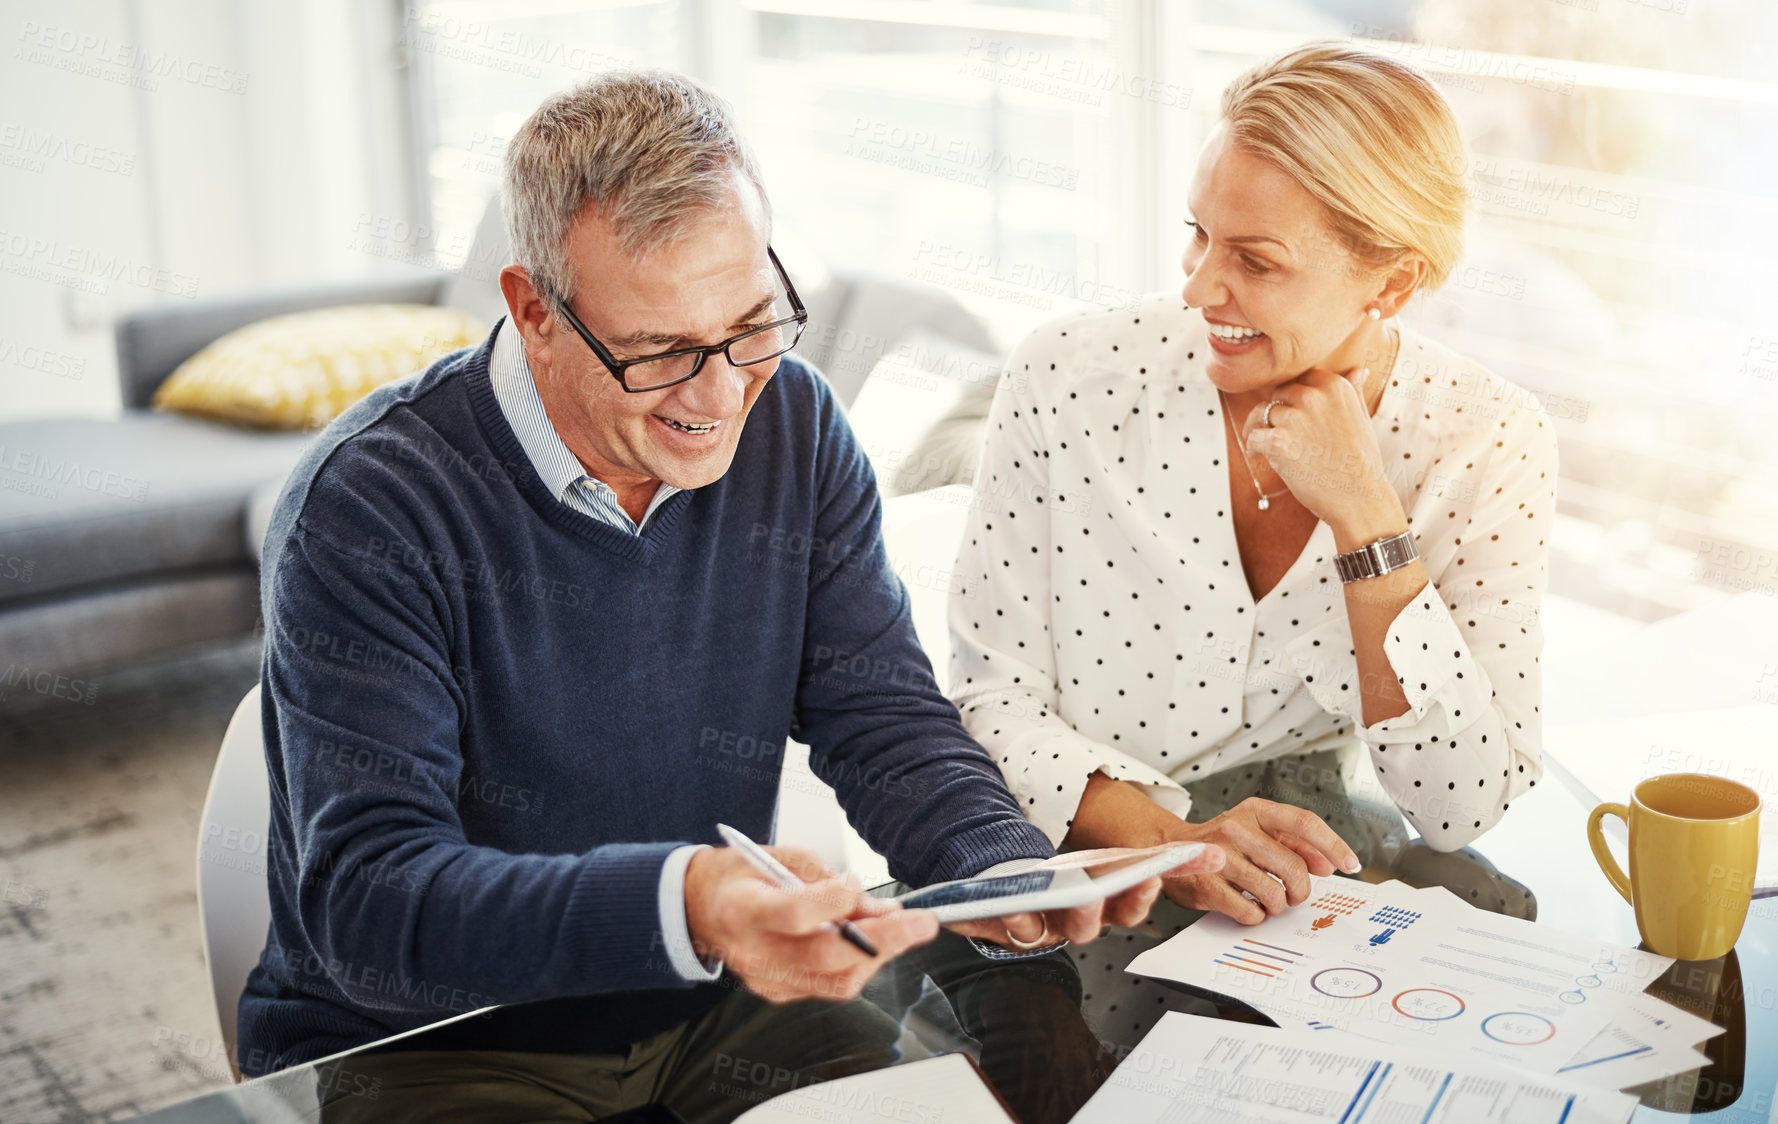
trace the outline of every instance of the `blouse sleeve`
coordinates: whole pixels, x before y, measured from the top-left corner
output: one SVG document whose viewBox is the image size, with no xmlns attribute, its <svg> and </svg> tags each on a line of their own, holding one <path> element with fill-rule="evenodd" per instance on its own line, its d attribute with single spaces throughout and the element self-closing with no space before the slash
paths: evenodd
<svg viewBox="0 0 1778 1124">
<path fill-rule="evenodd" d="M 1097 773 L 1154 786 L 1150 795 L 1165 809 L 1183 817 L 1190 807 L 1190 797 L 1173 779 L 1124 753 L 1082 735 L 1062 715 L 1050 626 L 1051 512 L 1067 498 L 1049 487 L 1047 442 L 1033 385 L 1039 378 L 1057 378 L 1052 346 L 1040 333 L 1015 351 L 996 391 L 988 419 L 986 442 L 975 482 L 976 495 L 961 543 L 949 604 L 952 651 L 950 692 L 971 735 L 986 748 L 1029 818 L 1057 845 L 1066 836 L 1090 775 Z"/>
<path fill-rule="evenodd" d="M 1455 850 L 1484 834 L 1541 775 L 1541 599 L 1547 578 L 1548 536 L 1553 522 L 1557 455 L 1554 431 L 1536 407 L 1511 410 L 1488 436 L 1487 447 L 1452 454 L 1429 475 L 1409 522 L 1431 580 L 1392 621 L 1384 640 L 1385 654 L 1410 706 L 1406 712 L 1368 726 L 1362 724 L 1362 704 L 1348 623 L 1342 619 L 1293 640 L 1289 649 L 1307 687 L 1326 710 L 1349 716 L 1368 747 L 1381 784 L 1429 844 L 1439 851 Z M 1470 515 L 1460 528 L 1452 526 L 1466 506 Z M 1450 463 L 1455 456 L 1467 462 L 1463 470 Z"/>
</svg>

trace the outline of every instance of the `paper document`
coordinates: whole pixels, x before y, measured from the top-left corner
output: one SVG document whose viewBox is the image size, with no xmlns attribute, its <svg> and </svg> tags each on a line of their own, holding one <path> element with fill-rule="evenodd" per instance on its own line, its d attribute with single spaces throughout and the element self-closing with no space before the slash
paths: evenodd
<svg viewBox="0 0 1778 1124">
<path fill-rule="evenodd" d="M 1440 888 L 1417 890 L 1395 881 L 1376 885 L 1340 878 L 1312 878 L 1311 896 L 1302 904 L 1253 926 L 1242 926 L 1220 914 L 1208 914 L 1173 938 L 1135 958 L 1129 972 L 1174 980 L 1239 999 L 1286 1026 L 1346 1030 L 1379 1040 L 1468 1051 L 1535 1072 L 1554 1074 L 1606 1028 L 1630 1015 L 1638 995 L 1673 962 L 1669 958 L 1572 935 L 1473 908 Z"/>
<path fill-rule="evenodd" d="M 1632 1097 L 1555 1078 L 1522 1075 L 1480 1059 L 1453 1060 L 1444 1052 L 1381 1044 L 1344 1033 L 1262 1027 L 1168 1012 L 1074 1119 L 1075 1124 L 1302 1124 L 1320 1121 L 1357 1124 L 1618 1124 L 1629 1120 L 1637 1102 Z"/>
<path fill-rule="evenodd" d="M 775 1097 L 741 1114 L 735 1124 L 805 1124 L 821 1120 L 830 1124 L 883 1124 L 887 1121 L 930 1122 L 968 1122 L 972 1124 L 1016 1124 L 965 1054 L 947 1054 L 798 1088 Z"/>
<path fill-rule="evenodd" d="M 1725 1029 L 1649 994 L 1638 995 L 1628 1017 L 1607 1027 L 1558 1070 L 1558 1075 L 1605 1087 L 1622 1089 L 1667 1077 L 1711 1064 L 1696 1044 L 1723 1033 Z"/>
</svg>

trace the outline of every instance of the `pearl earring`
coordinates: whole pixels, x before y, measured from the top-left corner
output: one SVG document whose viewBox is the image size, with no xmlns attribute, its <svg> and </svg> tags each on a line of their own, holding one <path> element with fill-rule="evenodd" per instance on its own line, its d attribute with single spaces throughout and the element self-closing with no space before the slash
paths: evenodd
<svg viewBox="0 0 1778 1124">
<path fill-rule="evenodd" d="M 1367 310 L 1368 319 L 1375 321 L 1380 319 L 1380 311 L 1377 307 L 1373 306 Z"/>
</svg>

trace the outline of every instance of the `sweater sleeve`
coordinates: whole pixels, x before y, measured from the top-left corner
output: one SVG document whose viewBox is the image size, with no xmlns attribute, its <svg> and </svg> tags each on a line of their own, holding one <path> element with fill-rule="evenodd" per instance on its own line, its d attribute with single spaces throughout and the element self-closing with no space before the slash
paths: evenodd
<svg viewBox="0 0 1778 1124">
<path fill-rule="evenodd" d="M 889 565 L 881 534 L 881 505 L 873 471 L 831 398 L 822 394 L 821 449 L 816 467 L 817 499 L 801 679 L 797 695 L 796 735 L 810 746 L 812 769 L 834 788 L 852 824 L 873 848 L 886 857 L 893 876 L 915 886 L 967 876 L 1010 859 L 1052 856 L 1052 845 L 1024 817 L 986 753 L 966 732 L 953 705 L 937 688 L 931 665 L 917 638 L 906 590 Z"/>
<path fill-rule="evenodd" d="M 1090 777 L 1096 773 L 1143 784 L 1154 801 L 1182 818 L 1190 810 L 1190 795 L 1172 778 L 1127 753 L 1081 734 L 1063 715 L 1050 622 L 1052 553 L 1063 548 L 1052 541 L 1052 519 L 1076 517 L 1056 513 L 1076 510 L 1067 490 L 1051 488 L 1048 451 L 1033 383 L 1040 376 L 1052 376 L 1053 342 L 1040 332 L 1015 351 L 991 407 L 985 445 L 976 480 L 976 497 L 961 541 L 949 614 L 953 646 L 951 692 L 970 731 L 991 754 L 1027 815 L 1058 845 L 1066 836 Z"/>
<path fill-rule="evenodd" d="M 293 911 L 304 942 L 345 997 L 364 1007 L 421 1012 L 435 1010 L 434 993 L 469 995 L 469 1006 L 514 1003 L 575 994 L 691 986 L 673 967 L 661 934 L 659 894 L 663 865 L 678 843 L 605 845 L 581 854 L 514 854 L 468 842 L 459 812 L 460 729 L 467 702 L 455 678 L 443 598 L 430 576 L 336 544 L 301 523 L 284 543 L 268 581 L 264 719 L 275 833 L 288 843 L 273 855 L 272 890 Z M 384 784 L 364 786 L 358 761 L 371 761 Z"/>
</svg>

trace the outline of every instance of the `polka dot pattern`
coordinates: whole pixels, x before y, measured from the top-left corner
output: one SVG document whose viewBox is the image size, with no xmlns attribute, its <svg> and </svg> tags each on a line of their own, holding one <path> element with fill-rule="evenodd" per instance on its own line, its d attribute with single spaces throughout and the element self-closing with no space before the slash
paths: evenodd
<svg viewBox="0 0 1778 1124">
<path fill-rule="evenodd" d="M 1384 651 L 1410 705 L 1408 712 L 1367 727 L 1362 722 L 1362 692 L 1331 529 L 1320 523 L 1284 577 L 1256 603 L 1245 580 L 1229 510 L 1230 484 L 1220 400 L 1204 374 L 1203 322 L 1174 298 L 1154 298 L 1132 311 L 1088 314 L 1041 328 L 1016 349 L 991 408 L 972 515 L 962 539 L 950 601 L 952 695 L 971 733 L 988 749 L 1031 819 L 1055 841 L 1065 836 L 1089 776 L 1096 772 L 1147 784 L 1158 803 L 1183 816 L 1191 804 L 1181 784 L 1251 761 L 1317 751 L 1358 737 L 1368 744 L 1383 786 L 1434 847 L 1455 849 L 1484 832 L 1540 774 L 1540 605 L 1557 476 L 1554 429 L 1531 396 L 1407 327 L 1374 421 L 1381 450 L 1431 580 L 1390 625 Z"/>
</svg>

